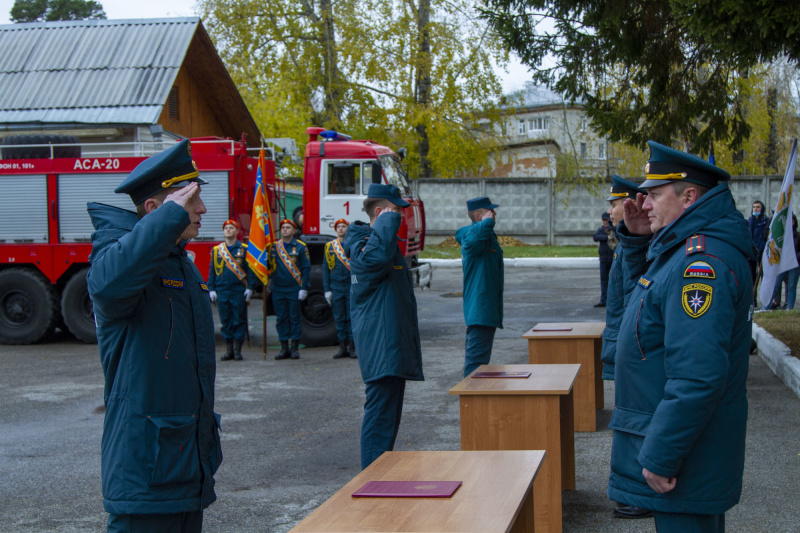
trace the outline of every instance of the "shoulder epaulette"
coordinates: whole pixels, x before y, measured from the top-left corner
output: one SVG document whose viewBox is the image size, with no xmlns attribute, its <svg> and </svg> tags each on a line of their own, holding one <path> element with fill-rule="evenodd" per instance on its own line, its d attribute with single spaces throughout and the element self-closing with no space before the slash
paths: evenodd
<svg viewBox="0 0 800 533">
<path fill-rule="evenodd" d="M 693 235 L 686 240 L 686 256 L 705 251 L 705 235 Z"/>
<path fill-rule="evenodd" d="M 298 243 L 304 245 L 302 246 L 307 246 L 305 245 L 307 244 L 302 241 L 298 239 L 297 240 Z"/>
</svg>

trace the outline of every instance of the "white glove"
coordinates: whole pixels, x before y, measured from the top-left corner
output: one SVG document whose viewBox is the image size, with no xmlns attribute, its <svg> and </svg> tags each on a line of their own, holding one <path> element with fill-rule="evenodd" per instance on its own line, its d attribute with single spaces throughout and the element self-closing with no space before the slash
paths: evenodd
<svg viewBox="0 0 800 533">
<path fill-rule="evenodd" d="M 331 304 L 332 306 L 332 293 L 331 291 L 327 291 L 324 295 L 330 307 Z"/>
<path fill-rule="evenodd" d="M 215 303 L 217 299 L 217 293 L 214 291 L 210 291 L 209 293 L 209 297 L 212 303 Z"/>
<path fill-rule="evenodd" d="M 253 291 L 252 290 L 248 288 L 249 289 L 245 289 L 244 294 L 246 302 L 249 302 L 253 293 Z"/>
<path fill-rule="evenodd" d="M 299 300 L 302 301 L 306 299 L 307 295 L 307 291 L 305 290 L 299 290 L 298 297 Z"/>
</svg>

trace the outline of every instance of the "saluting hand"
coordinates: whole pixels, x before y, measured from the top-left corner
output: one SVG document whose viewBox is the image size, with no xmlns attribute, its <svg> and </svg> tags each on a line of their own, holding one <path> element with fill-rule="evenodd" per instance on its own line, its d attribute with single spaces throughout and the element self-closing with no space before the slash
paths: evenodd
<svg viewBox="0 0 800 533">
<path fill-rule="evenodd" d="M 495 211 L 493 210 L 487 210 L 483 215 L 481 219 L 482 220 L 490 219 L 495 219 L 496 215 Z"/>
<path fill-rule="evenodd" d="M 625 224 L 629 232 L 639 235 L 648 235 L 653 233 L 650 228 L 650 224 L 648 214 L 643 208 L 645 197 L 642 193 L 637 193 L 636 200 L 628 198 L 623 204 Z"/>
<path fill-rule="evenodd" d="M 164 202 L 173 201 L 188 211 L 187 206 L 193 198 L 199 194 L 199 185 L 195 182 L 191 182 L 190 184 L 177 189 L 165 197 Z"/>
</svg>

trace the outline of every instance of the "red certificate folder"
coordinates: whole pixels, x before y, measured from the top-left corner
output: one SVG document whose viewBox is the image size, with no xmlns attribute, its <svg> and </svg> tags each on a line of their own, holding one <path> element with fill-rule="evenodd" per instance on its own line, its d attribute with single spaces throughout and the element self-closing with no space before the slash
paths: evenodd
<svg viewBox="0 0 800 533">
<path fill-rule="evenodd" d="M 501 371 L 497 372 L 476 372 L 471 376 L 474 378 L 527 378 L 531 376 L 531 372 L 504 372 Z"/>
<path fill-rule="evenodd" d="M 430 497 L 449 498 L 461 484 L 461 481 L 369 481 L 351 495 L 355 497 Z"/>
</svg>

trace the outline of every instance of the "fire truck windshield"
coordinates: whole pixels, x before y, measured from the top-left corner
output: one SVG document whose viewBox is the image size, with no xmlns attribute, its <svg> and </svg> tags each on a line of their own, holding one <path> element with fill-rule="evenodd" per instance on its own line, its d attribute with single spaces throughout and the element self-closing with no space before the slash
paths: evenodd
<svg viewBox="0 0 800 533">
<path fill-rule="evenodd" d="M 379 158 L 388 183 L 397 186 L 405 197 L 410 197 L 411 193 L 406 176 L 399 161 L 396 157 L 389 155 L 384 155 Z"/>
</svg>

